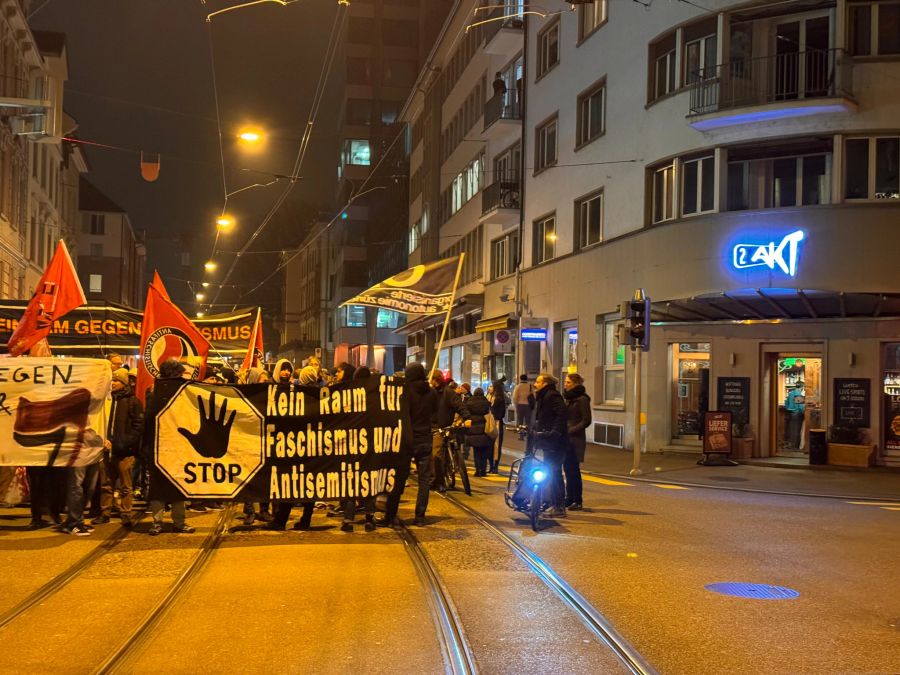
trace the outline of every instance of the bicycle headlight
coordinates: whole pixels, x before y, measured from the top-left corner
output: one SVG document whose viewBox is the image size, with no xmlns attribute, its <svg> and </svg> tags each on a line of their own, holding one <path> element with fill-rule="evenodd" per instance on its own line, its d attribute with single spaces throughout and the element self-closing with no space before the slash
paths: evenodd
<svg viewBox="0 0 900 675">
<path fill-rule="evenodd" d="M 541 469 L 537 469 L 532 472 L 532 479 L 536 482 L 541 483 L 546 477 L 546 473 Z"/>
</svg>

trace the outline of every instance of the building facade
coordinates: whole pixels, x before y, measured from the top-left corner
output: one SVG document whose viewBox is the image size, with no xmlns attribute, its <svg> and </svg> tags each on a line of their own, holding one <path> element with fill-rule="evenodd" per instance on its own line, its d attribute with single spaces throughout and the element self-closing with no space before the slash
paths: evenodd
<svg viewBox="0 0 900 675">
<path fill-rule="evenodd" d="M 519 276 L 491 278 L 484 292 L 484 315 L 497 318 L 512 313 L 534 328 L 531 359 L 517 346 L 519 370 L 582 373 L 593 400 L 593 441 L 626 448 L 633 443 L 635 405 L 646 415 L 646 449 L 700 450 L 700 428 L 706 410 L 732 409 L 735 432 L 749 438 L 754 457 L 806 458 L 812 429 L 858 428 L 878 463 L 900 465 L 900 284 L 894 259 L 900 238 L 900 4 L 896 0 L 763 2 L 660 3 L 588 2 L 575 7 L 550 0 L 546 17 L 526 16 L 524 145 L 525 184 Z M 652 300 L 651 349 L 643 357 L 643 401 L 634 402 L 634 356 L 616 339 L 622 306 L 641 287 Z M 494 340 L 488 332 L 483 347 L 491 352 Z"/>
<path fill-rule="evenodd" d="M 77 251 L 76 266 L 80 280 L 88 302 L 102 300 L 125 305 L 132 308 L 143 307 L 145 287 L 146 248 L 141 238 L 136 235 L 126 212 L 86 179 L 80 177 L 79 208 L 81 216 L 81 226 L 77 236 Z"/>
</svg>

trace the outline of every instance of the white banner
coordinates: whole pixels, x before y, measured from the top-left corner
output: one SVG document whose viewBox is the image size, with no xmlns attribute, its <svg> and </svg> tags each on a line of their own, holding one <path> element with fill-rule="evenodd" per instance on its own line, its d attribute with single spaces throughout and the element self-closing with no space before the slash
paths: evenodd
<svg viewBox="0 0 900 675">
<path fill-rule="evenodd" d="M 104 445 L 111 377 L 109 362 L 101 359 L 16 357 L 0 359 L 0 465 L 25 466 L 85 466 L 99 461 Z"/>
</svg>

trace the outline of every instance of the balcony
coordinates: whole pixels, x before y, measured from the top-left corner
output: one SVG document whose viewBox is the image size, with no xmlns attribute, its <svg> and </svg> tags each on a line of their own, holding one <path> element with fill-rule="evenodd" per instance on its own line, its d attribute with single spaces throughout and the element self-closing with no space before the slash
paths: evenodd
<svg viewBox="0 0 900 675">
<path fill-rule="evenodd" d="M 785 53 L 772 56 L 738 60 L 698 70 L 691 86 L 689 120 L 692 127 L 701 131 L 746 123 L 856 110 L 852 95 L 852 70 L 850 61 L 841 49 L 829 49 Z"/>
<path fill-rule="evenodd" d="M 502 55 L 512 55 L 523 48 L 524 42 L 524 22 L 520 16 L 508 16 L 514 9 L 510 7 L 497 7 L 486 15 L 478 14 L 478 20 L 497 19 L 483 25 L 485 50 L 487 54 Z M 503 15 L 507 17 L 500 20 Z"/>
<path fill-rule="evenodd" d="M 521 203 L 521 182 L 517 180 L 500 180 L 482 189 L 482 222 L 498 223 L 504 226 L 519 222 Z"/>
<path fill-rule="evenodd" d="M 484 104 L 484 123 L 482 137 L 486 140 L 496 141 L 501 145 L 513 143 L 521 134 L 522 127 L 521 120 L 521 108 L 517 91 L 513 89 L 505 92 L 496 94 Z"/>
</svg>

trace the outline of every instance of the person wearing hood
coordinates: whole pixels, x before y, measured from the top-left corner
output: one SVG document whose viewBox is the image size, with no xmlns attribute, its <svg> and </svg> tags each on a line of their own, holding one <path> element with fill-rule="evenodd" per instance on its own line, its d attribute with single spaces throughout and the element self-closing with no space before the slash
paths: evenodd
<svg viewBox="0 0 900 675">
<path fill-rule="evenodd" d="M 403 399 L 408 406 L 413 446 L 413 460 L 416 464 L 418 485 L 418 492 L 415 507 L 415 524 L 419 526 L 425 525 L 425 515 L 428 507 L 432 465 L 431 457 L 432 449 L 432 418 L 437 414 L 438 394 L 429 386 L 424 368 L 421 363 L 414 362 L 407 365 L 404 371 L 405 383 Z M 385 525 L 393 525 L 397 515 L 399 504 L 409 473 L 410 463 L 405 461 L 399 468 L 396 483 L 399 488 L 387 496 L 384 519 L 379 523 Z"/>
<path fill-rule="evenodd" d="M 278 384 L 289 384 L 291 383 L 294 371 L 294 367 L 291 361 L 283 358 L 277 361 L 273 374 L 273 381 Z"/>
<path fill-rule="evenodd" d="M 586 393 L 582 377 L 576 373 L 569 373 L 564 382 L 564 397 L 567 407 L 567 422 L 569 446 L 563 466 L 566 480 L 566 507 L 572 510 L 582 510 L 582 479 L 580 471 L 580 464 L 584 462 L 586 445 L 586 429 L 592 421 L 590 398 Z"/>
<path fill-rule="evenodd" d="M 486 476 L 489 465 L 491 448 L 493 444 L 493 439 L 485 433 L 487 416 L 491 414 L 491 405 L 485 396 L 481 388 L 476 388 L 472 396 L 464 402 L 470 415 L 471 425 L 466 428 L 466 443 L 473 447 L 475 467 L 475 476 L 480 477 Z"/>
<path fill-rule="evenodd" d="M 354 379 L 356 368 L 351 363 L 343 362 L 335 368 L 333 384 L 337 384 L 342 383 L 346 384 L 350 382 Z"/>
<path fill-rule="evenodd" d="M 112 382 L 112 401 L 108 417 L 107 438 L 103 459 L 100 468 L 101 498 L 100 505 L 101 513 L 91 521 L 95 524 L 109 523 L 116 484 L 119 483 L 120 512 L 123 526 L 128 527 L 132 526 L 133 482 L 132 470 L 144 428 L 143 406 L 137 398 L 129 384 L 127 368 L 120 368 L 113 373 Z"/>
</svg>

